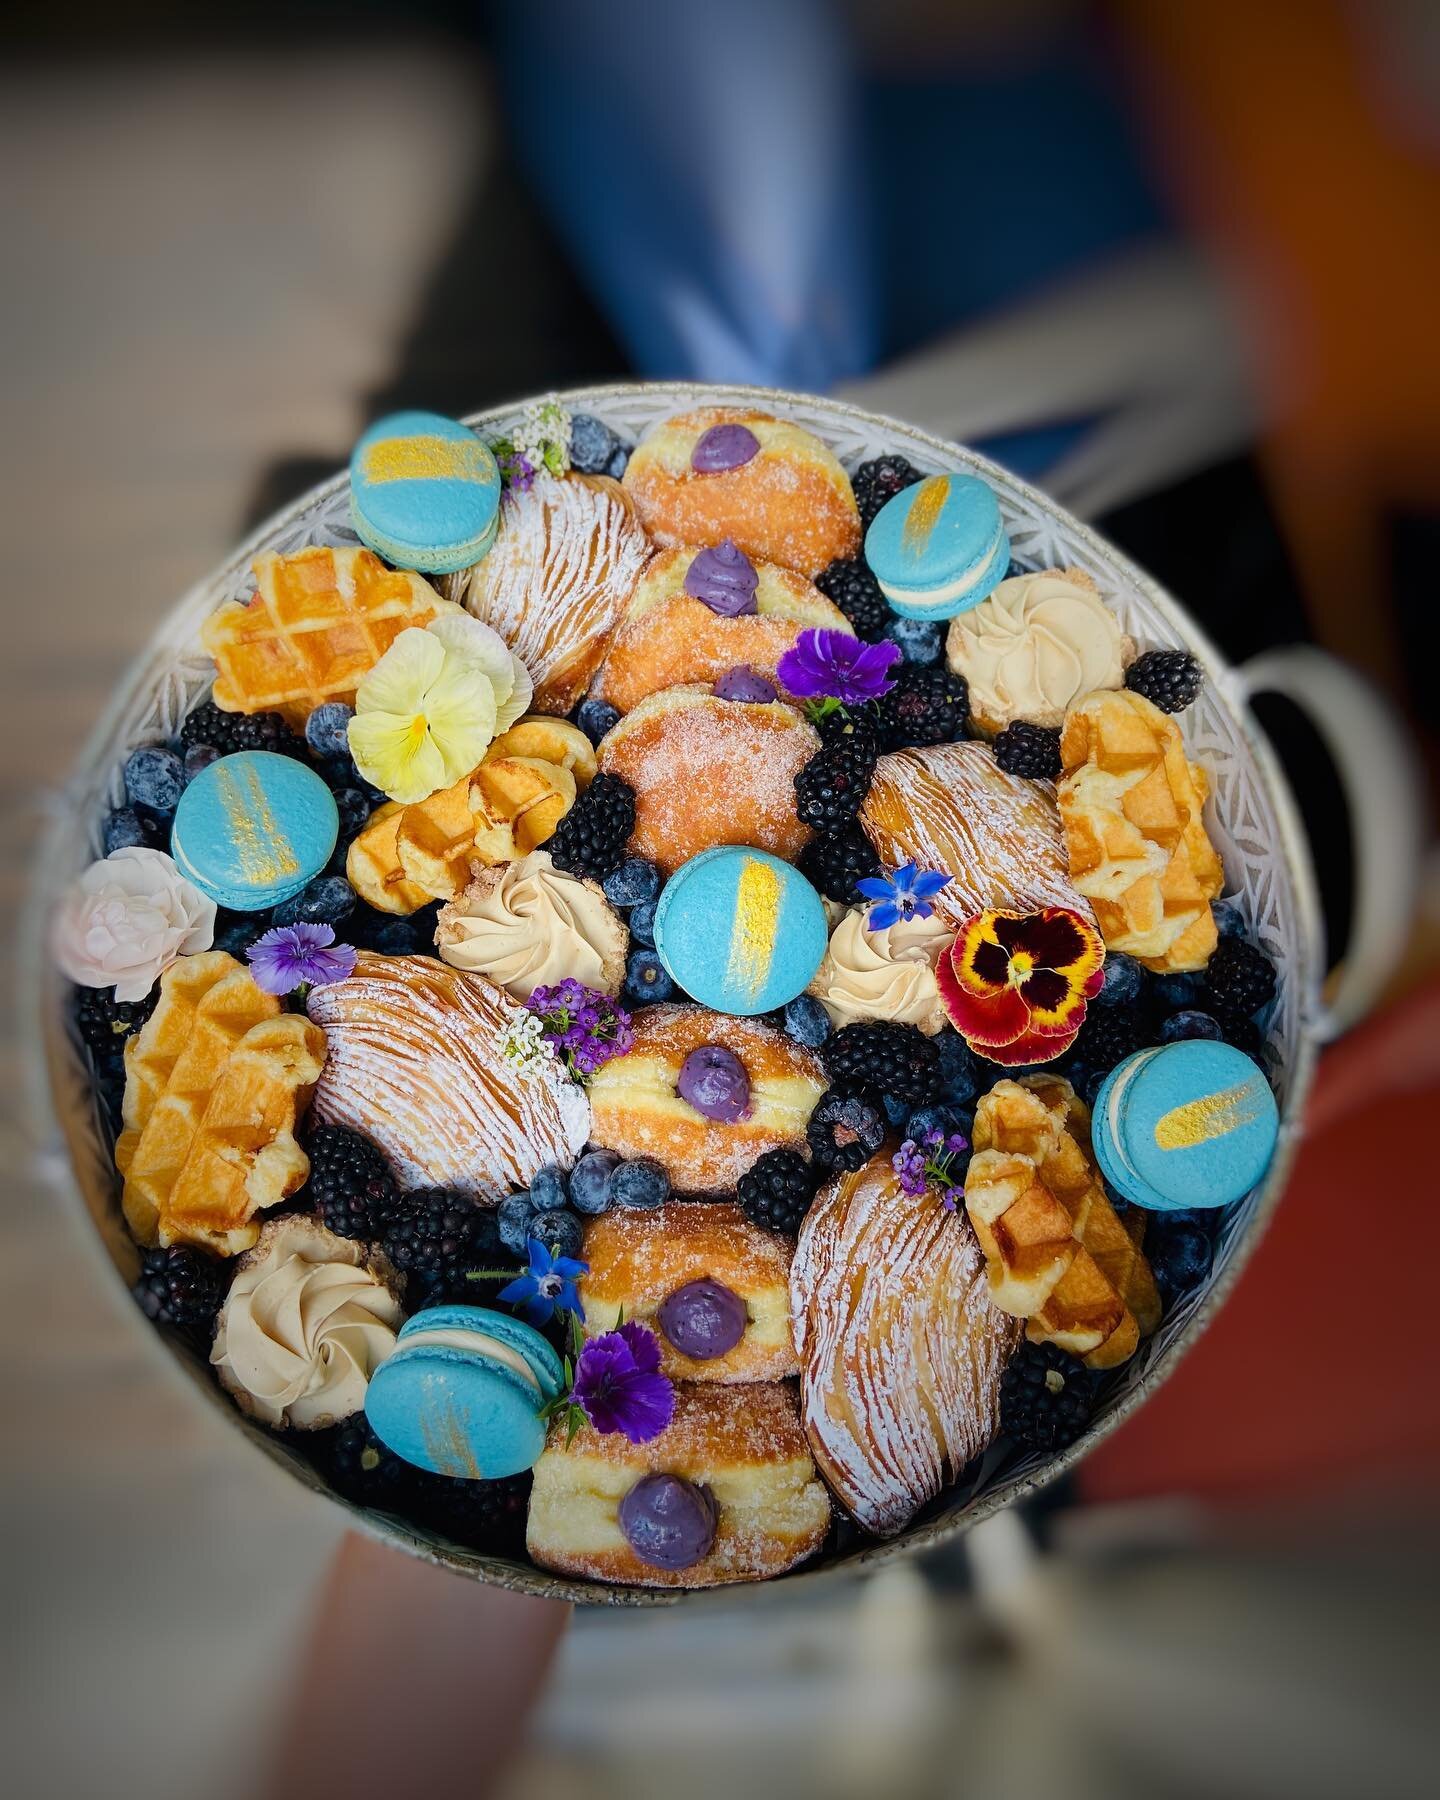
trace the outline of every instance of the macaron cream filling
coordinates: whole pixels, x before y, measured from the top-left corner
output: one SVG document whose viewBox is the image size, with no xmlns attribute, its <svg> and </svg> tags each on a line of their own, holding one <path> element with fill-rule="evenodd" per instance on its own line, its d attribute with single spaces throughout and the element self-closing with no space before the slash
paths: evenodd
<svg viewBox="0 0 1440 1800">
<path fill-rule="evenodd" d="M 992 565 L 1007 539 L 1003 520 L 997 523 L 993 534 L 982 555 L 961 574 L 950 581 L 939 585 L 931 583 L 911 586 L 877 576 L 878 583 L 885 596 L 892 600 L 941 604 L 971 592 L 990 573 Z"/>
<path fill-rule="evenodd" d="M 452 1349 L 468 1353 L 480 1353 L 514 1373 L 539 1397 L 544 1398 L 544 1391 L 534 1371 L 522 1356 L 509 1346 L 484 1333 L 451 1328 L 431 1328 L 407 1335 L 398 1346 L 398 1352 L 422 1349 Z"/>
</svg>

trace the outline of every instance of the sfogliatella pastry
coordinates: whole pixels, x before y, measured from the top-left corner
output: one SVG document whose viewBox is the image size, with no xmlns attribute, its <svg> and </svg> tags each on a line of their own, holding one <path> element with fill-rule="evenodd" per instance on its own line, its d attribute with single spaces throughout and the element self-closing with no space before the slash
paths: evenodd
<svg viewBox="0 0 1440 1800">
<path fill-rule="evenodd" d="M 472 568 L 450 578 L 447 591 L 475 616 L 496 630 L 527 667 L 535 683 L 534 710 L 566 715 L 589 688 L 651 550 L 632 502 L 616 481 L 572 474 L 563 479 L 537 481 L 527 489 L 507 488 L 501 502 L 499 530 L 493 548 Z"/>
<path fill-rule="evenodd" d="M 458 900 L 442 909 L 437 925 L 435 945 L 443 961 L 462 971 L 486 975 L 516 1000 L 526 1000 L 536 988 L 574 979 L 595 990 L 616 996 L 624 979 L 628 931 L 597 884 L 555 868 L 548 853 L 540 850 L 513 862 L 479 870 Z"/>
<path fill-rule="evenodd" d="M 482 976 L 462 973 L 428 957 L 361 954 L 350 979 L 311 991 L 307 1009 L 327 1035 L 328 1055 L 314 1098 L 314 1114 L 323 1123 L 347 1126 L 381 1147 L 403 1188 L 454 1188 L 490 1205 L 526 1185 L 544 1164 L 570 1167 L 589 1134 L 590 1110 L 585 1094 L 549 1060 L 521 1074 L 502 1055 L 502 1040 L 518 1009 L 504 990 Z"/>
<path fill-rule="evenodd" d="M 818 1551 L 830 1526 L 831 1504 L 815 1473 L 792 1383 L 679 1384 L 672 1421 L 661 1435 L 640 1445 L 584 1425 L 568 1445 L 565 1421 L 557 1421 L 535 1471 L 527 1525 L 527 1548 L 535 1563 L 563 1574 L 650 1587 L 701 1588 L 780 1575 Z"/>
<path fill-rule="evenodd" d="M 162 976 L 159 1004 L 126 1048 L 125 1127 L 116 1145 L 116 1164 L 125 1180 L 122 1197 L 127 1224 L 142 1245 L 192 1243 L 224 1257 L 247 1250 L 261 1234 L 256 1212 L 277 1204 L 304 1184 L 310 1163 L 295 1134 L 325 1059 L 325 1033 L 304 1018 L 279 1012 L 279 1001 L 259 989 L 248 970 L 220 951 L 182 958 Z"/>
<path fill-rule="evenodd" d="M 1217 931 L 1210 904 L 1223 890 L 1223 868 L 1202 820 L 1209 785 L 1203 770 L 1188 761 L 1177 724 L 1141 695 L 1127 691 L 1093 693 L 1069 709 L 1060 741 L 1064 773 L 1058 792 L 1072 881 L 1091 903 L 1107 948 L 1136 956 L 1146 967 L 1161 973 L 1202 969 L 1217 945 Z"/>
<path fill-rule="evenodd" d="M 1107 1197 L 1091 1152 L 1089 1114 L 1067 1081 L 1057 1076 L 1039 1075 L 999 1081 L 978 1103 L 973 1136 L 975 1151 L 965 1180 L 965 1208 L 987 1262 L 991 1300 L 1002 1311 L 1024 1319 L 1030 1342 L 1055 1344 L 1100 1370 L 1125 1362 L 1160 1319 L 1160 1300 L 1142 1248 L 1144 1213 L 1133 1209 L 1122 1222 Z"/>
<path fill-rule="evenodd" d="M 741 667 L 777 685 L 776 665 L 806 627 L 851 632 L 847 617 L 802 576 L 772 563 L 753 563 L 731 543 L 708 549 L 685 547 L 662 552 L 647 567 L 612 643 L 596 689 L 597 696 L 626 713 L 650 694 L 684 684 L 711 684 Z"/>
<path fill-rule="evenodd" d="M 584 1283 L 587 1331 L 592 1335 L 614 1329 L 622 1315 L 654 1330 L 661 1347 L 661 1371 L 673 1380 L 741 1383 L 780 1380 L 800 1373 L 789 1325 L 788 1279 L 791 1253 L 786 1239 L 750 1224 L 732 1203 L 671 1202 L 656 1210 L 614 1208 L 587 1224 L 583 1254 L 590 1267 Z"/>
<path fill-rule="evenodd" d="M 353 704 L 356 688 L 404 629 L 425 626 L 451 607 L 429 582 L 416 572 L 389 569 L 369 549 L 311 546 L 287 556 L 264 552 L 254 560 L 257 594 L 245 604 L 226 604 L 209 617 L 201 628 L 202 645 L 218 665 L 213 699 L 223 710 L 247 713 L 278 711 L 293 725 L 302 727 L 311 711 L 327 701 Z"/>
<path fill-rule="evenodd" d="M 990 1303 L 983 1256 L 964 1217 L 945 1208 L 937 1193 L 906 1194 L 885 1149 L 857 1172 L 842 1175 L 821 1193 L 802 1225 L 791 1273 L 792 1326 L 802 1363 L 802 1401 L 806 1429 L 817 1464 L 837 1496 L 860 1525 L 877 1536 L 892 1536 L 989 1444 L 997 1429 L 1000 1375 L 1019 1338 L 1019 1327 Z"/>
<path fill-rule="evenodd" d="M 1018 719 L 1051 729 L 1062 725 L 1067 707 L 1093 690 L 1119 688 L 1135 648 L 1099 597 L 1093 579 L 1081 569 L 1065 569 L 1023 574 L 1002 581 L 978 606 L 957 615 L 950 623 L 946 641 L 946 662 L 968 682 L 972 724 L 991 737 Z"/>
<path fill-rule="evenodd" d="M 809 1114 L 828 1084 L 817 1058 L 783 1033 L 753 1019 L 724 1015 L 697 1006 L 655 1005 L 640 1009 L 633 1021 L 634 1036 L 631 1051 L 606 1063 L 593 1078 L 590 1091 L 592 1141 L 627 1158 L 653 1157 L 663 1165 L 678 1193 L 727 1193 L 761 1154 L 780 1147 L 801 1147 Z"/>
<path fill-rule="evenodd" d="M 293 1216 L 267 1222 L 255 1247 L 239 1262 L 219 1319 L 210 1359 L 222 1384 L 246 1413 L 271 1426 L 310 1431 L 328 1427 L 362 1410 L 370 1376 L 394 1349 L 403 1312 L 396 1295 L 397 1277 L 387 1261 L 369 1246 L 334 1234 L 312 1217 Z"/>
<path fill-rule="evenodd" d="M 953 879 L 933 897 L 934 915 L 957 929 L 977 913 L 993 908 L 1029 912 L 1048 906 L 1064 906 L 1090 919 L 1090 907 L 1071 880 L 1052 784 L 1004 773 L 987 744 L 965 742 L 905 750 L 881 757 L 859 819 L 886 869 L 914 862 L 920 869 L 947 872 Z"/>
<path fill-rule="evenodd" d="M 643 700 L 611 730 L 599 748 L 600 768 L 623 778 L 635 792 L 636 817 L 630 849 L 671 874 L 689 858 L 718 845 L 746 844 L 793 862 L 811 835 L 796 815 L 794 778 L 820 747 L 816 732 L 794 708 L 779 702 L 753 704 L 723 700 L 698 685 L 673 688 Z"/>
<path fill-rule="evenodd" d="M 826 955 L 807 992 L 818 998 L 836 1030 L 850 1024 L 874 1020 L 916 1026 L 927 1035 L 939 1033 L 947 1019 L 934 972 L 940 955 L 955 937 L 954 928 L 938 917 L 912 917 L 875 931 L 868 926 L 866 909 L 846 910 L 830 935 Z"/>
<path fill-rule="evenodd" d="M 623 480 L 652 539 L 663 547 L 717 545 L 728 538 L 748 556 L 774 563 L 812 577 L 837 559 L 856 556 L 860 546 L 860 517 L 847 475 L 830 449 L 798 425 L 749 408 L 707 407 L 671 418 L 647 433 L 630 457 Z"/>
</svg>

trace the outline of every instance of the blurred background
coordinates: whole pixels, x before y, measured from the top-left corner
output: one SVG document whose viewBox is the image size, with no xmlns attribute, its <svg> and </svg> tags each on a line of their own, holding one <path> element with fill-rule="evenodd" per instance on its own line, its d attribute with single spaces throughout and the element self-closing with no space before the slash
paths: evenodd
<svg viewBox="0 0 1440 1800">
<path fill-rule="evenodd" d="M 121 672 L 175 598 L 256 521 L 341 464 L 364 421 L 401 403 L 456 413 L 586 379 L 692 376 L 832 391 L 977 446 L 1052 491 L 1168 584 L 1236 663 L 1277 645 L 1312 641 L 1367 675 L 1411 737 L 1427 793 L 1438 765 L 1433 606 L 1440 555 L 1440 8 L 1430 0 L 885 0 L 547 0 L 516 4 L 21 5 L 0 79 L 0 365 L 7 429 L 0 435 L 6 916 L 19 908 L 44 807 Z M 16 1797 L 407 1792 L 438 1776 L 487 1794 L 808 1793 L 1324 1796 L 1434 1792 L 1435 1491 L 1440 1435 L 1424 1255 L 1436 1193 L 1426 1107 L 1440 1097 L 1440 884 L 1429 838 L 1385 875 L 1399 898 L 1390 988 L 1322 1063 L 1305 1151 L 1276 1222 L 1226 1310 L 1172 1381 L 1062 1489 L 945 1551 L 871 1577 L 630 1616 L 497 1596 L 364 1546 L 183 1394 L 10 1121 L 0 1259 L 4 1353 L 5 1785 Z M 1355 833 L 1316 730 L 1284 700 L 1260 703 L 1309 822 L 1337 962 L 1351 932 Z M 32 1026 L 7 1012 L 5 1090 L 20 1099 Z"/>
</svg>

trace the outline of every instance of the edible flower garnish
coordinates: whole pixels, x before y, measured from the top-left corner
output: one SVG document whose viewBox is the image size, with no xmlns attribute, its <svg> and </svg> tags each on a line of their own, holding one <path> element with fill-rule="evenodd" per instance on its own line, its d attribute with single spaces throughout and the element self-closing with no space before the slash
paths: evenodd
<svg viewBox="0 0 1440 1800">
<path fill-rule="evenodd" d="M 867 930 L 879 931 L 902 921 L 933 916 L 930 898 L 953 880 L 952 875 L 937 871 L 920 871 L 913 861 L 890 873 L 877 878 L 865 878 L 856 883 L 860 892 L 878 903 L 869 909 L 866 919 Z"/>
<path fill-rule="evenodd" d="M 1008 1066 L 1053 1060 L 1071 1047 L 1085 1018 L 1087 1002 L 1103 985 L 1104 944 L 1097 930 L 1070 908 L 1051 907 L 1031 914 L 993 910 L 980 913 L 965 925 L 937 966 L 937 983 L 948 1016 L 969 1045 L 990 1060 Z"/>
<path fill-rule="evenodd" d="M 326 986 L 349 978 L 354 972 L 358 952 L 350 946 L 336 943 L 334 929 L 330 924 L 303 922 L 269 929 L 245 951 L 253 979 L 266 992 L 277 996 L 286 995 L 301 987 Z"/>
<path fill-rule="evenodd" d="M 921 1142 L 907 1138 L 892 1159 L 892 1166 L 899 1178 L 901 1188 L 907 1194 L 918 1197 L 932 1190 L 938 1193 L 942 1206 L 953 1212 L 964 1197 L 964 1188 L 956 1178 L 955 1159 L 969 1148 L 969 1140 L 959 1132 L 947 1135 L 939 1129 L 931 1129 Z"/>
<path fill-rule="evenodd" d="M 546 1247 L 539 1239 L 530 1238 L 527 1245 L 528 1268 L 508 1284 L 498 1295 L 499 1302 L 517 1307 L 526 1321 L 537 1328 L 548 1324 L 558 1310 L 583 1321 L 584 1311 L 577 1284 L 589 1271 L 588 1263 L 559 1254 L 557 1246 Z"/>
<path fill-rule="evenodd" d="M 834 706 L 858 706 L 880 698 L 895 686 L 887 672 L 902 656 L 899 646 L 886 641 L 870 645 L 841 630 L 818 628 L 802 630 L 793 647 L 778 660 L 777 675 L 786 691 L 800 699 L 828 700 L 832 706 L 820 710 L 833 710 Z"/>
<path fill-rule="evenodd" d="M 628 1052 L 633 1041 L 630 1014 L 607 995 L 570 977 L 554 986 L 535 988 L 525 1003 L 530 1015 L 538 1020 L 546 1047 L 576 1081 L 583 1083 L 610 1059 Z M 520 1067 L 520 1052 L 511 1053 L 511 1030 L 504 1049 L 508 1060 Z"/>
<path fill-rule="evenodd" d="M 180 957 L 210 949 L 214 935 L 217 906 L 185 877 L 168 854 L 144 846 L 125 847 L 90 865 L 68 889 L 59 906 L 52 929 L 52 946 L 59 966 L 74 983 L 91 988 L 114 987 L 116 1000 L 125 1004 L 143 1000 L 166 969 Z"/>
<path fill-rule="evenodd" d="M 565 1416 L 570 1440 L 586 1421 L 599 1433 L 620 1433 L 632 1444 L 646 1443 L 666 1430 L 673 1416 L 675 1401 L 674 1385 L 660 1371 L 660 1346 L 656 1335 L 638 1322 L 624 1321 L 614 1330 L 591 1339 L 579 1351 L 572 1373 L 568 1357 L 565 1364 L 568 1392 L 545 1409 L 543 1416 Z"/>
<path fill-rule="evenodd" d="M 571 420 L 567 410 L 552 396 L 525 407 L 521 423 L 509 436 L 490 441 L 503 484 L 527 492 L 538 474 L 543 473 L 559 478 L 570 468 Z"/>
</svg>

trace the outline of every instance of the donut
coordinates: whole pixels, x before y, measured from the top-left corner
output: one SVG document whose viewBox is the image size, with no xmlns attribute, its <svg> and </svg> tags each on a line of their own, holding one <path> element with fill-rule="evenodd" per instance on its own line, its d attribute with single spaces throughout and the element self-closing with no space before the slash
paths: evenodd
<svg viewBox="0 0 1440 1800">
<path fill-rule="evenodd" d="M 590 1267 L 584 1282 L 587 1329 L 592 1335 L 614 1329 L 620 1318 L 635 1319 L 654 1331 L 661 1345 L 661 1371 L 674 1380 L 724 1382 L 771 1381 L 799 1375 L 800 1367 L 790 1331 L 788 1289 L 791 1246 L 785 1238 L 751 1224 L 732 1203 L 672 1202 L 654 1211 L 618 1207 L 586 1224 L 584 1256 Z"/>
<path fill-rule="evenodd" d="M 733 1191 L 739 1178 L 764 1152 L 781 1147 L 802 1148 L 807 1120 L 828 1083 L 817 1057 L 780 1031 L 752 1019 L 716 1013 L 699 1006 L 662 1004 L 643 1008 L 634 1016 L 632 1048 L 624 1056 L 611 1059 L 596 1072 L 590 1084 L 592 1142 L 626 1158 L 651 1157 L 662 1163 L 679 1193 L 718 1194 Z M 737 1120 L 709 1117 L 679 1094 L 682 1070 L 693 1053 L 716 1046 L 738 1060 L 748 1080 L 748 1111 Z"/>
<path fill-rule="evenodd" d="M 698 853 L 719 845 L 742 844 L 765 850 L 793 862 L 812 835 L 796 815 L 795 777 L 820 747 L 818 735 L 796 710 L 783 702 L 751 703 L 722 700 L 700 686 L 680 686 L 647 697 L 610 730 L 599 748 L 599 767 L 624 779 L 635 792 L 636 819 L 630 842 L 631 854 L 653 861 L 668 875 Z"/>
<path fill-rule="evenodd" d="M 622 479 L 652 540 L 662 547 L 718 545 L 728 537 L 746 554 L 813 577 L 835 560 L 855 557 L 862 542 L 858 509 L 846 472 L 826 445 L 798 425 L 749 408 L 705 407 L 674 417 L 654 427 L 636 446 Z"/>
<path fill-rule="evenodd" d="M 664 1432 L 644 1444 L 632 1444 L 620 1433 L 599 1434 L 587 1423 L 569 1440 L 565 1420 L 556 1420 L 534 1473 L 527 1523 L 527 1549 L 534 1562 L 556 1572 L 600 1581 L 656 1587 L 701 1588 L 776 1576 L 819 1550 L 831 1522 L 830 1500 L 818 1479 L 799 1415 L 795 1384 L 776 1382 L 730 1386 L 714 1383 L 678 1384 L 672 1421 Z"/>
<path fill-rule="evenodd" d="M 625 714 L 650 694 L 685 683 L 711 683 L 734 667 L 746 667 L 774 682 L 778 662 L 806 627 L 853 632 L 847 617 L 802 576 L 769 562 L 755 563 L 754 611 L 730 617 L 685 590 L 686 578 L 700 553 L 692 546 L 663 551 L 647 567 L 612 643 L 595 694 Z"/>
</svg>

